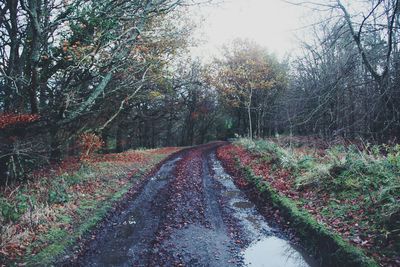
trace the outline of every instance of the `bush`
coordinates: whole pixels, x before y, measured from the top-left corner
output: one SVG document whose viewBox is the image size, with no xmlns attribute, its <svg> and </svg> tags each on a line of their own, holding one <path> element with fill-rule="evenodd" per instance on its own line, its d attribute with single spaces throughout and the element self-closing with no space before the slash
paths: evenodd
<svg viewBox="0 0 400 267">
<path fill-rule="evenodd" d="M 79 138 L 78 142 L 81 150 L 81 154 L 80 158 L 81 160 L 85 160 L 90 159 L 92 155 L 104 146 L 104 142 L 103 141 L 100 137 L 93 133 L 84 133 L 79 136 Z"/>
<path fill-rule="evenodd" d="M 18 211 L 15 206 L 11 204 L 4 198 L 0 198 L 0 206 L 1 214 L 3 218 L 4 222 L 15 221 L 19 219 L 20 215 L 18 212 Z"/>
<path fill-rule="evenodd" d="M 298 170 L 307 170 L 311 169 L 315 166 L 316 162 L 316 159 L 314 157 L 307 155 L 305 155 L 298 160 L 296 164 Z"/>
<path fill-rule="evenodd" d="M 347 191 L 365 195 L 370 206 L 379 210 L 376 220 L 378 224 L 383 224 L 392 229 L 400 229 L 400 168 L 400 157 L 399 144 L 393 147 L 385 146 L 373 146 L 364 151 L 359 150 L 352 146 L 348 147 L 338 146 L 327 150 L 327 155 L 317 164 L 313 166 L 309 165 L 308 171 L 297 177 L 296 182 L 297 188 L 301 188 L 309 186 L 316 186 L 323 190 L 339 193 Z"/>
<path fill-rule="evenodd" d="M 19 181 L 23 181 L 28 177 L 26 176 L 38 167 L 46 163 L 47 163 L 47 158 L 43 152 L 45 145 L 40 138 L 20 138 L 14 137 L 12 138 L 4 139 L 0 138 L 0 185 L 8 185 Z"/>
<path fill-rule="evenodd" d="M 366 196 L 367 203 L 373 208 L 378 210 L 376 219 L 378 224 L 383 224 L 392 229 L 400 229 L 400 145 L 390 146 L 386 145 L 380 146 L 367 146 L 365 150 L 361 150 L 355 146 L 349 146 L 337 145 L 330 148 L 325 151 L 325 156 L 318 158 L 313 157 L 309 155 L 295 154 L 290 148 L 284 148 L 271 141 L 265 140 L 252 140 L 244 138 L 239 138 L 235 143 L 245 148 L 252 153 L 256 155 L 264 161 L 279 168 L 284 168 L 292 172 L 296 177 L 296 187 L 300 190 L 310 187 L 339 195 L 345 192 L 355 195 L 362 195 Z"/>
</svg>

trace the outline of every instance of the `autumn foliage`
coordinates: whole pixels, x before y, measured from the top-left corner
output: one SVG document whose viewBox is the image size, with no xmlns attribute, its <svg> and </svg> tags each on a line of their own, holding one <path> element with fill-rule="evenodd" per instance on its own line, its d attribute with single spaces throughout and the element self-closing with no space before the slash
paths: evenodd
<svg viewBox="0 0 400 267">
<path fill-rule="evenodd" d="M 81 149 L 81 153 L 80 158 L 82 160 L 87 160 L 97 151 L 104 146 L 104 142 L 100 137 L 93 133 L 84 133 L 79 136 L 78 142 Z"/>
<path fill-rule="evenodd" d="M 0 129 L 3 129 L 9 126 L 18 124 L 22 123 L 26 123 L 33 122 L 39 120 L 40 116 L 37 114 L 17 114 L 7 113 L 4 113 L 0 114 Z"/>
</svg>

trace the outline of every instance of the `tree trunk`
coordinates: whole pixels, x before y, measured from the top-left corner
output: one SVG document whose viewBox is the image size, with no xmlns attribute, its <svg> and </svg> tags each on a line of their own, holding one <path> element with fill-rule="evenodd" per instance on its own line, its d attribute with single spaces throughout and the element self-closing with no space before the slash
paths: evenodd
<svg viewBox="0 0 400 267">
<path fill-rule="evenodd" d="M 9 6 L 10 14 L 10 50 L 9 63 L 6 72 L 10 78 L 6 80 L 5 89 L 6 96 L 4 100 L 4 106 L 5 111 L 15 111 L 16 107 L 17 108 L 14 104 L 20 102 L 15 98 L 19 98 L 17 91 L 19 88 L 15 78 L 20 75 L 18 71 L 20 69 L 19 58 L 19 50 L 18 29 L 18 16 L 17 14 L 18 0 L 8 0 L 7 5 Z"/>
<path fill-rule="evenodd" d="M 116 138 L 116 151 L 117 153 L 125 151 L 124 150 L 124 145 L 125 141 L 124 134 L 123 126 L 120 122 L 117 127 Z"/>
<path fill-rule="evenodd" d="M 58 128 L 53 126 L 52 125 L 52 129 L 50 131 L 50 139 L 51 137 L 50 145 L 51 149 L 50 156 L 50 160 L 54 162 L 58 162 L 61 158 L 62 153 L 61 148 L 61 143 L 59 139 L 58 132 Z"/>
<path fill-rule="evenodd" d="M 252 127 L 251 109 L 251 107 L 252 97 L 253 89 L 250 90 L 249 101 L 247 107 L 249 123 L 249 138 L 251 139 L 253 138 Z"/>
</svg>

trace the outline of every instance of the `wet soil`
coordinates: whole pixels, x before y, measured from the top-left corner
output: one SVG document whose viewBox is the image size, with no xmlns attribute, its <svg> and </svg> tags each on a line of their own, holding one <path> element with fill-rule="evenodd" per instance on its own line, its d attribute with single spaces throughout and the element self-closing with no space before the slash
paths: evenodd
<svg viewBox="0 0 400 267">
<path fill-rule="evenodd" d="M 148 181 L 137 195 L 119 214 L 115 214 L 96 234 L 95 238 L 87 243 L 81 255 L 64 265 L 83 266 L 243 266 L 312 266 L 302 251 L 288 241 L 283 233 L 273 227 L 241 190 L 237 188 L 232 179 L 225 171 L 215 156 L 215 149 L 225 143 L 217 142 L 192 148 L 169 159 L 160 168 Z"/>
</svg>

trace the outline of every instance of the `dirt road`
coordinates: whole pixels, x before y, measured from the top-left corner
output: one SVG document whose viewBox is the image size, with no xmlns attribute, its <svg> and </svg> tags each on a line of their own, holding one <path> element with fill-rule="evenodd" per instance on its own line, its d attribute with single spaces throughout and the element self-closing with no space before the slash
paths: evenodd
<svg viewBox="0 0 400 267">
<path fill-rule="evenodd" d="M 143 189 L 125 210 L 108 222 L 88 245 L 84 254 L 77 258 L 73 265 L 88 266 L 243 266 L 310 266 L 301 253 L 291 245 L 280 232 L 270 226 L 266 219 L 258 212 L 254 205 L 235 185 L 230 176 L 225 173 L 220 163 L 215 157 L 215 149 L 223 143 L 212 143 L 187 150 L 165 162 L 155 175 L 151 177 Z"/>
</svg>

